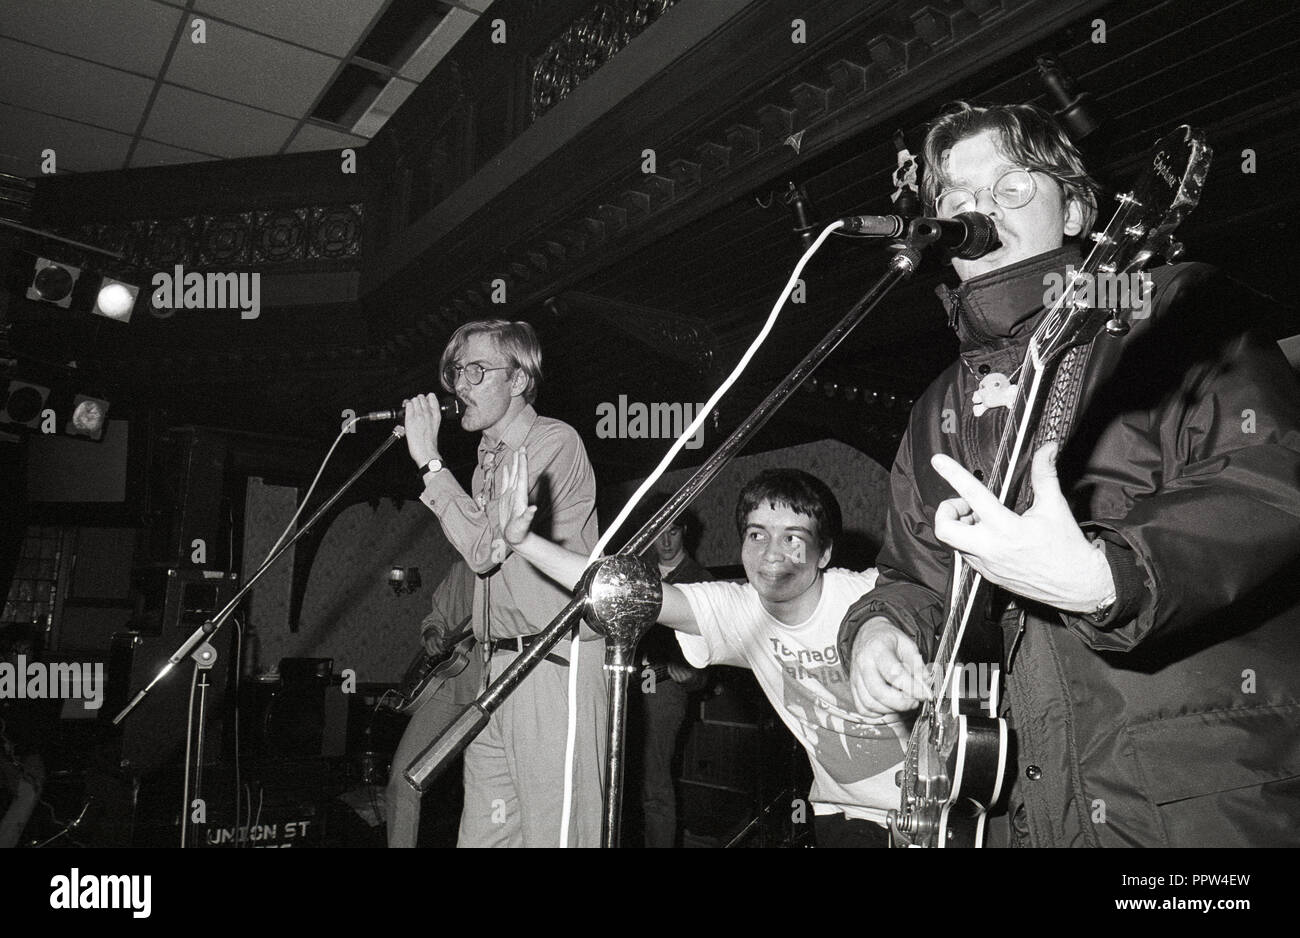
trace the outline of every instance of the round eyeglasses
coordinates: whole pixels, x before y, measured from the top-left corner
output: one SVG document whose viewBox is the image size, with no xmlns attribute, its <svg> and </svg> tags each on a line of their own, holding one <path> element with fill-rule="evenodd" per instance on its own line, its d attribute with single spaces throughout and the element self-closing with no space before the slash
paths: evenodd
<svg viewBox="0 0 1300 938">
<path fill-rule="evenodd" d="M 443 369 L 441 375 L 444 388 L 449 390 L 454 387 L 463 371 L 469 385 L 476 386 L 480 384 L 487 372 L 502 370 L 511 370 L 511 366 L 485 367 L 476 361 L 465 365 L 448 364 Z"/>
<path fill-rule="evenodd" d="M 1017 209 L 1029 203 L 1036 195 L 1036 182 L 1030 170 L 1021 166 L 1008 170 L 1000 175 L 991 186 L 985 186 L 973 190 L 961 187 L 949 188 L 940 193 L 936 200 L 936 214 L 940 217 L 950 218 L 962 213 L 975 210 L 979 193 L 988 189 L 994 202 L 1003 209 Z"/>
</svg>

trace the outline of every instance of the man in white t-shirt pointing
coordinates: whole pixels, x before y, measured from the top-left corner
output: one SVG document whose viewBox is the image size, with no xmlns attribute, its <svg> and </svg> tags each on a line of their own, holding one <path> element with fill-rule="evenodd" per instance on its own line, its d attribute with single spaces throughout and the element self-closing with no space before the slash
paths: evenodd
<svg viewBox="0 0 1300 938">
<path fill-rule="evenodd" d="M 773 707 L 808 751 L 815 779 L 810 794 L 819 846 L 887 846 L 886 812 L 898 806 L 899 792 L 894 780 L 905 748 L 909 729 L 902 714 L 888 711 L 865 712 L 855 707 L 846 664 L 837 652 L 838 627 L 847 609 L 875 584 L 876 571 L 855 572 L 827 567 L 842 522 L 838 502 L 826 484 L 799 469 L 771 469 L 758 474 L 741 490 L 736 515 L 748 583 L 665 584 L 660 622 L 675 629 L 686 658 L 698 668 L 719 663 L 751 668 Z M 528 531 L 535 508 L 528 506 L 526 488 L 515 481 L 527 478 L 526 452 L 522 449 L 509 471 L 501 504 L 501 527 L 516 552 L 571 590 L 585 570 L 586 559 Z M 905 643 L 898 648 L 899 673 L 885 676 L 901 688 L 924 686 L 924 665 L 914 646 Z"/>
</svg>

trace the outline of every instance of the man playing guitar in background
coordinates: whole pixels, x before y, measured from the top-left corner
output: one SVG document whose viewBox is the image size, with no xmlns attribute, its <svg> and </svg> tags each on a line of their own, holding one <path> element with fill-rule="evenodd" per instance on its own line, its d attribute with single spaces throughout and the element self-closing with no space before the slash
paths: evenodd
<svg viewBox="0 0 1300 938">
<path fill-rule="evenodd" d="M 386 797 L 388 845 L 392 847 L 415 847 L 418 839 L 422 796 L 404 778 L 405 767 L 453 721 L 463 708 L 476 699 L 482 684 L 480 655 L 476 646 L 458 660 L 459 670 L 442 680 L 409 709 L 411 718 L 393 755 Z M 457 644 L 471 633 L 471 616 L 475 577 L 465 561 L 458 559 L 434 591 L 431 612 L 421 621 L 421 642 L 430 660 L 442 660 L 452 656 Z"/>
</svg>

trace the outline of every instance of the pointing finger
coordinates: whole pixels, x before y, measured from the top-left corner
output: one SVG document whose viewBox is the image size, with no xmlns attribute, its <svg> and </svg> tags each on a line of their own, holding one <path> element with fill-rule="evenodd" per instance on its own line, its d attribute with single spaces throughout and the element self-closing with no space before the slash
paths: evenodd
<svg viewBox="0 0 1300 938">
<path fill-rule="evenodd" d="M 963 467 L 949 456 L 942 454 L 935 454 L 931 459 L 931 465 L 977 513 L 990 508 L 1001 508 L 1000 502 L 982 483 Z"/>
</svg>

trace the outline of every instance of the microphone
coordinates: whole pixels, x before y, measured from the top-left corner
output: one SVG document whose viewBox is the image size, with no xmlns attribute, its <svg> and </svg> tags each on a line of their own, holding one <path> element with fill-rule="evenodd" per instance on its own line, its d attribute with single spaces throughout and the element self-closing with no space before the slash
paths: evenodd
<svg viewBox="0 0 1300 938">
<path fill-rule="evenodd" d="M 393 410 L 377 411 L 371 412 L 356 418 L 354 422 L 403 420 L 405 412 L 405 401 L 402 406 Z M 443 417 L 448 418 L 460 417 L 464 412 L 464 406 L 460 399 L 453 396 L 440 401 L 439 408 Z"/>
<path fill-rule="evenodd" d="M 950 248 L 955 256 L 962 259 L 977 259 L 1001 245 L 993 220 L 989 216 L 976 212 L 966 212 L 949 219 L 919 216 L 911 218 L 900 215 L 874 215 L 850 216 L 842 219 L 842 232 L 864 236 L 899 239 L 906 235 L 914 223 L 929 242 Z"/>
</svg>

